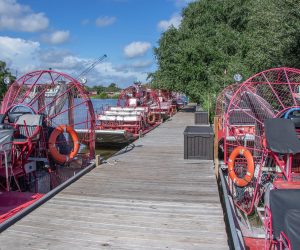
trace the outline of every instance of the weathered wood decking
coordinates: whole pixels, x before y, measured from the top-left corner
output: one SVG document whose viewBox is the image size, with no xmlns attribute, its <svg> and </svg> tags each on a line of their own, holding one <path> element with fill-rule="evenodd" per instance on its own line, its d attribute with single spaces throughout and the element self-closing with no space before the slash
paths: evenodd
<svg viewBox="0 0 300 250">
<path fill-rule="evenodd" d="M 163 124 L 136 142 L 132 150 L 111 158 L 107 163 L 96 168 L 46 203 L 5 231 L 0 236 L 0 249 L 228 249 L 223 215 L 211 161 L 188 162 L 183 160 L 183 133 L 185 126 L 193 124 L 193 113 L 178 113 L 169 121 Z"/>
</svg>

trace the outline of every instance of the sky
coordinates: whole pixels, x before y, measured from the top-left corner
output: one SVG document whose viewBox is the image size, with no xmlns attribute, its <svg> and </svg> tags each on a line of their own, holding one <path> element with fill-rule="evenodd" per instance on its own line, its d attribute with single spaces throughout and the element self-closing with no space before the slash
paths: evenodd
<svg viewBox="0 0 300 250">
<path fill-rule="evenodd" d="M 136 81 L 145 83 L 149 72 L 153 72 L 157 67 L 152 49 L 158 46 L 160 35 L 172 25 L 177 28 L 180 26 L 182 9 L 194 0 L 0 0 L 0 60 L 6 62 L 9 69 L 14 75 L 20 76 L 31 71 L 51 68 L 57 71 L 63 72 L 75 77 L 100 57 L 106 54 L 107 58 L 96 65 L 94 69 L 86 75 L 88 85 L 107 85 L 114 83 L 121 87 L 125 87 Z"/>
</svg>

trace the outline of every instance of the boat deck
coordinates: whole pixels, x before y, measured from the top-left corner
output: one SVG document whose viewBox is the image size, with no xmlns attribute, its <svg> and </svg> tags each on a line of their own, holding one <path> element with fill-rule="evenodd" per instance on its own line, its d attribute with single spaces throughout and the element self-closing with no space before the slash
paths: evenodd
<svg viewBox="0 0 300 250">
<path fill-rule="evenodd" d="M 177 113 L 171 120 L 166 122 L 112 158 L 105 163 L 94 169 L 50 200 L 2 233 L 0 237 L 0 249 L 229 249 L 223 216 L 222 208 L 220 203 L 216 180 L 212 169 L 213 161 L 191 161 L 183 159 L 183 132 L 186 125 L 193 125 L 194 119 L 194 113 Z"/>
</svg>

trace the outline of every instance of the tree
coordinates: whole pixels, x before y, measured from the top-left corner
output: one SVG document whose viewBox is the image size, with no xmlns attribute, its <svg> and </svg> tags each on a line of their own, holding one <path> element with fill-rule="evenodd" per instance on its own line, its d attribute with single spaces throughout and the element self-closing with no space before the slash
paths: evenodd
<svg viewBox="0 0 300 250">
<path fill-rule="evenodd" d="M 116 92 L 120 91 L 120 87 L 119 89 L 116 83 L 111 83 L 106 89 L 107 92 Z"/>
<path fill-rule="evenodd" d="M 4 61 L 0 61 L 0 98 L 2 99 L 5 94 L 7 90 L 7 86 L 4 80 L 7 76 L 10 80 L 10 82 L 13 82 L 15 79 L 14 75 L 13 77 L 12 75 L 6 67 L 6 63 Z"/>
<path fill-rule="evenodd" d="M 214 1 L 202 0 L 190 4 L 183 10 L 181 26 L 177 29 L 172 27 L 163 33 L 159 41 L 159 46 L 154 51 L 158 66 L 157 71 L 149 75 L 153 86 L 185 93 L 193 100 L 198 102 L 206 109 L 214 103 L 217 93 L 227 85 L 232 83 L 234 73 L 240 73 L 246 79 L 255 73 L 272 67 L 283 66 L 300 67 L 300 8 L 299 1 L 293 0 L 218 0 Z"/>
</svg>

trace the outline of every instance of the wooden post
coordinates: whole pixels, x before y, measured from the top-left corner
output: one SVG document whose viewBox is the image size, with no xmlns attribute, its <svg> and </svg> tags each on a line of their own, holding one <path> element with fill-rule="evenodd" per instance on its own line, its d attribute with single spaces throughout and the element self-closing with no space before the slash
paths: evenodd
<svg viewBox="0 0 300 250">
<path fill-rule="evenodd" d="M 218 170 L 219 166 L 218 153 L 218 128 L 219 118 L 220 120 L 219 116 L 215 116 L 214 119 L 214 168 L 216 177 L 218 178 Z"/>
<path fill-rule="evenodd" d="M 96 167 L 99 167 L 101 164 L 101 159 L 100 155 L 96 155 L 95 161 L 96 165 Z"/>
</svg>

